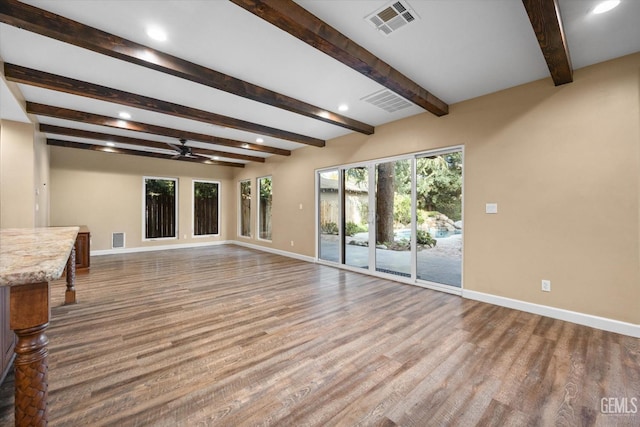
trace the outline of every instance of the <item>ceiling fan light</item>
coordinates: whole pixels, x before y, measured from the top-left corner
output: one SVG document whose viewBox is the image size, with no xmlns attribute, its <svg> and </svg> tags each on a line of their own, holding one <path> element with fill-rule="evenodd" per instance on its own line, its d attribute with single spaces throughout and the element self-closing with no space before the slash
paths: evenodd
<svg viewBox="0 0 640 427">
<path fill-rule="evenodd" d="M 593 9 L 593 13 L 596 14 L 600 14 L 605 13 L 613 9 L 619 5 L 621 1 L 622 0 L 605 0 L 600 3 Z"/>
</svg>

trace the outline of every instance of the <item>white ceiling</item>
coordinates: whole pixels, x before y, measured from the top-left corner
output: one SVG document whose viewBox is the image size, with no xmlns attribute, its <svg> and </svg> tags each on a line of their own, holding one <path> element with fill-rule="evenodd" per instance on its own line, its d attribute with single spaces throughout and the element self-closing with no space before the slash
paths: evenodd
<svg viewBox="0 0 640 427">
<path fill-rule="evenodd" d="M 230 2 L 225 1 L 163 0 L 82 1 L 76 0 L 30 0 L 24 2 L 235 77 L 335 112 L 340 104 L 348 104 L 350 108 L 344 115 L 375 126 L 423 112 L 417 105 L 391 114 L 362 101 L 364 97 L 384 87 Z M 542 78 L 552 80 L 521 0 L 408 0 L 420 19 L 386 37 L 363 19 L 389 2 L 383 0 L 297 0 L 299 4 L 447 103 L 451 104 Z M 326 140 L 352 131 L 276 108 L 99 54 L 4 24 L 0 24 L 0 58 L 5 62 L 94 83 Z M 607 14 L 595 15 L 589 13 L 598 2 L 594 0 L 558 0 L 574 70 L 640 50 L 640 0 L 623 0 L 620 6 Z M 18 88 L 26 100 L 114 117 L 124 109 L 132 114 L 131 120 L 254 143 L 257 137 L 262 136 L 266 145 L 292 150 L 305 146 L 298 143 L 119 105 L 20 84 Z M 39 122 L 172 143 L 175 139 L 43 117 L 36 117 Z M 0 118 L 25 121 L 25 115 L 2 81 L 0 87 Z M 165 28 L 170 38 L 165 42 L 156 42 L 146 36 L 145 29 L 150 23 Z M 265 157 L 270 154 L 189 141 L 189 145 Z M 104 145 L 99 141 L 50 135 L 55 138 Z"/>
</svg>

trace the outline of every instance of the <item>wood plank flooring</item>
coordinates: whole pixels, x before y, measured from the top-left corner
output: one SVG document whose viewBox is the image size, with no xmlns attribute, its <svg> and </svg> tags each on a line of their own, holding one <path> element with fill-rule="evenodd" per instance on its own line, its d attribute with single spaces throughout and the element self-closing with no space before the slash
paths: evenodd
<svg viewBox="0 0 640 427">
<path fill-rule="evenodd" d="M 527 426 L 556 425 L 639 426 L 640 414 L 607 414 L 601 412 L 601 398 L 614 398 L 636 400 L 640 411 L 640 340 L 465 299 L 459 297 L 231 245 L 204 248 L 93 257 L 90 274 L 77 276 L 78 305 L 63 306 L 65 282 L 53 282 L 49 367 L 49 403 L 51 426 L 233 426 L 256 425 L 295 426 L 447 426 Z M 10 375 L 0 390 L 0 425 L 13 425 L 13 379 Z"/>
</svg>

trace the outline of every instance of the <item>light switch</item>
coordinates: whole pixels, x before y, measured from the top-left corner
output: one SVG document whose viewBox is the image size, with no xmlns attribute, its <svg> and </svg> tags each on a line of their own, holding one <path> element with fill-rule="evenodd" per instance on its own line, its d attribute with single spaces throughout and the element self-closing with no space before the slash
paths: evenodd
<svg viewBox="0 0 640 427">
<path fill-rule="evenodd" d="M 497 214 L 498 212 L 498 207 L 497 203 L 487 203 L 485 209 L 485 213 L 490 214 Z"/>
</svg>

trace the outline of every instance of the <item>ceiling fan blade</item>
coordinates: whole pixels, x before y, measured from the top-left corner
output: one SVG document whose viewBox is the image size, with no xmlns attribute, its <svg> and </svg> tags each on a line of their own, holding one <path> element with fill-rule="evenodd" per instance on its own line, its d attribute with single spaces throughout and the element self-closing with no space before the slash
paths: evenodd
<svg viewBox="0 0 640 427">
<path fill-rule="evenodd" d="M 181 152 L 181 147 L 171 143 L 165 143 L 169 146 L 174 150 L 179 152 L 180 150 Z"/>
</svg>

